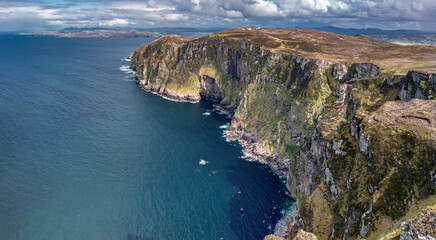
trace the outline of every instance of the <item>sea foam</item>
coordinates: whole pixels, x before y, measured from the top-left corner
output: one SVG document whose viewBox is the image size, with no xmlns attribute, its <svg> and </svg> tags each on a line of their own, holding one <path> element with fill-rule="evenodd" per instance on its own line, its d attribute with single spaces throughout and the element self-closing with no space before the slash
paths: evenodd
<svg viewBox="0 0 436 240">
<path fill-rule="evenodd" d="M 131 68 L 130 70 L 130 66 L 126 65 L 121 65 L 123 66 L 119 67 L 120 71 L 133 75 L 134 73 L 134 72 Z"/>
<path fill-rule="evenodd" d="M 199 164 L 200 165 L 206 165 L 208 162 L 209 164 L 209 162 L 203 159 L 200 159 Z"/>
</svg>

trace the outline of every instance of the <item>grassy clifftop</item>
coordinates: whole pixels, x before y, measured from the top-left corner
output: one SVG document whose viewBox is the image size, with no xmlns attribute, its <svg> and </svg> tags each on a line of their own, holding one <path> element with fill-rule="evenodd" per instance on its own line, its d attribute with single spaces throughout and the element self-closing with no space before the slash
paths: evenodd
<svg viewBox="0 0 436 240">
<path fill-rule="evenodd" d="M 436 182 L 435 106 L 436 98 L 436 46 L 402 46 L 374 40 L 364 36 L 350 37 L 308 29 L 243 27 L 224 31 L 198 38 L 183 38 L 176 36 L 167 36 L 140 47 L 131 56 L 131 66 L 140 85 L 145 89 L 176 100 L 193 101 L 209 99 L 217 102 L 231 114 L 232 122 L 228 129 L 229 136 L 243 144 L 248 153 L 287 175 L 287 185 L 290 193 L 297 201 L 299 208 L 292 220 L 288 222 L 288 239 L 295 235 L 299 228 L 312 232 L 321 239 L 335 238 L 377 238 L 388 232 L 398 234 L 398 229 L 386 227 L 391 223 L 397 228 L 402 220 L 415 208 L 421 208 L 435 204 Z"/>
<path fill-rule="evenodd" d="M 403 75 L 412 70 L 428 73 L 432 73 L 436 72 L 436 46 L 424 45 L 412 45 L 406 46 L 375 40 L 363 35 L 357 35 L 352 37 L 310 29 L 288 28 L 264 28 L 252 26 L 246 27 L 229 29 L 198 38 L 183 38 L 175 36 L 164 37 L 150 44 L 154 44 L 175 43 L 179 44 L 194 41 L 198 41 L 215 38 L 226 39 L 241 40 L 258 45 L 263 49 L 278 53 L 290 54 L 290 55 L 313 59 L 322 59 L 337 63 L 373 63 L 389 73 Z M 140 51 L 148 45 L 145 45 L 138 49 Z"/>
</svg>

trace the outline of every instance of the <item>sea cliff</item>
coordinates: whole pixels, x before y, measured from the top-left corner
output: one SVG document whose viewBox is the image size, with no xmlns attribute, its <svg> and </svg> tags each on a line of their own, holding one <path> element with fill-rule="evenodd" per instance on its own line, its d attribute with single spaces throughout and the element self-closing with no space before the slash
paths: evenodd
<svg viewBox="0 0 436 240">
<path fill-rule="evenodd" d="M 183 38 L 175 36 L 167 36 L 140 47 L 129 56 L 137 81 L 144 89 L 174 100 L 194 102 L 204 99 L 215 101 L 233 117 L 227 130 L 229 138 L 238 140 L 249 154 L 260 161 L 269 164 L 281 174 L 286 176 L 289 193 L 297 202 L 298 210 L 287 218 L 287 233 L 282 236 L 292 240 L 300 229 L 313 233 L 320 239 L 343 239 L 368 238 L 377 239 L 381 236 L 400 237 L 402 221 L 416 217 L 421 209 L 435 205 L 436 171 L 436 47 L 426 46 L 402 46 L 373 40 L 365 36 L 348 37 L 314 30 L 302 29 L 245 27 L 226 30 L 199 38 Z"/>
</svg>

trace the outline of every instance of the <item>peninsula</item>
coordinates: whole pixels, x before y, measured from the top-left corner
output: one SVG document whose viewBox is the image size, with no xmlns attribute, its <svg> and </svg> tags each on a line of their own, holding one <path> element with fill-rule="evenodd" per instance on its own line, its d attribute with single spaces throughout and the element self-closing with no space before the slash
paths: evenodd
<svg viewBox="0 0 436 240">
<path fill-rule="evenodd" d="M 145 89 L 174 100 L 195 102 L 204 99 L 215 101 L 233 117 L 228 130 L 229 138 L 238 140 L 253 157 L 273 167 L 278 173 L 286 176 L 288 192 L 296 200 L 298 209 L 284 219 L 287 230 L 275 234 L 290 240 L 297 236 L 315 236 L 320 239 L 430 239 L 435 237 L 436 187 L 436 46 L 422 45 L 406 46 L 375 40 L 363 35 L 346 36 L 310 29 L 282 28 L 263 28 L 251 26 L 221 31 L 198 38 L 184 38 L 176 36 L 166 36 L 136 49 L 129 57 L 139 85 Z"/>
</svg>

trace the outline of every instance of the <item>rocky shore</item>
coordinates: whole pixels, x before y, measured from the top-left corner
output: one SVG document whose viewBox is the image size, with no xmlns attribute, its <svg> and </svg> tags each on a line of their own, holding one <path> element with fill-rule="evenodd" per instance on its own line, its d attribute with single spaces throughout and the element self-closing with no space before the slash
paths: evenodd
<svg viewBox="0 0 436 240">
<path fill-rule="evenodd" d="M 239 144 L 243 146 L 244 156 L 257 161 L 261 163 L 269 165 L 280 177 L 286 177 L 289 167 L 290 160 L 280 156 L 275 152 L 269 151 L 265 149 L 261 146 L 261 142 L 258 137 L 254 133 L 246 132 L 242 129 L 238 129 L 234 127 L 234 124 L 232 120 L 232 124 L 226 129 L 226 139 L 234 141 L 238 141 Z"/>
<path fill-rule="evenodd" d="M 350 239 L 374 237 L 387 232 L 398 232 L 399 220 L 409 212 L 412 204 L 427 203 L 436 194 L 436 149 L 434 107 L 436 100 L 436 46 L 403 46 L 377 41 L 361 35 L 352 37 L 305 29 L 244 27 L 226 30 L 199 38 L 182 38 L 174 36 L 167 36 L 138 48 L 131 55 L 131 68 L 136 71 L 135 78 L 144 89 L 177 101 L 196 101 L 203 99 L 215 101 L 232 117 L 231 123 L 226 131 L 228 140 L 238 140 L 244 147 L 245 155 L 269 165 L 281 175 L 285 175 L 287 187 L 291 196 L 297 203 L 297 211 L 285 218 L 286 231 L 279 231 L 283 238 L 292 239 L 298 235 L 300 229 L 312 233 L 320 239 Z M 386 224 L 387 219 L 396 224 Z"/>
</svg>

